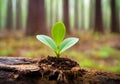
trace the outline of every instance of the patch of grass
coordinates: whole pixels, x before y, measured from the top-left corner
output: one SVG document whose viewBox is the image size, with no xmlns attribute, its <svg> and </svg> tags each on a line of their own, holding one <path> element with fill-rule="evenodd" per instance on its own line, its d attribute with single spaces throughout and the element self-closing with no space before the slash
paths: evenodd
<svg viewBox="0 0 120 84">
<path fill-rule="evenodd" d="M 89 59 L 85 59 L 79 62 L 80 66 L 87 67 L 91 68 L 89 67 L 95 67 L 93 66 L 94 64 L 93 60 Z"/>
<path fill-rule="evenodd" d="M 14 50 L 11 48 L 9 48 L 5 49 L 7 48 L 0 50 L 0 56 L 13 56 L 14 54 Z"/>
<path fill-rule="evenodd" d="M 24 55 L 25 57 L 34 58 L 35 58 L 36 54 L 34 51 L 28 51 L 30 52 L 25 52 Z"/>
<path fill-rule="evenodd" d="M 117 50 L 108 46 L 105 46 L 101 47 L 99 50 L 95 50 L 91 52 L 92 55 L 97 57 L 105 59 L 103 58 L 109 58 L 111 56 L 119 59 L 120 61 L 120 52 Z"/>
<path fill-rule="evenodd" d="M 100 64 L 94 68 L 97 68 L 101 70 L 109 71 L 116 72 L 120 72 L 120 67 L 116 66 L 106 66 L 102 64 Z"/>
</svg>

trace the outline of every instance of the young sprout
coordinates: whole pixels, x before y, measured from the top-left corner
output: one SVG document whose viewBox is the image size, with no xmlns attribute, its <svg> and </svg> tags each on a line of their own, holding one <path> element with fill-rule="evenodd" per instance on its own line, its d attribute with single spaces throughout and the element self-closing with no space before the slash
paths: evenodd
<svg viewBox="0 0 120 84">
<path fill-rule="evenodd" d="M 66 29 L 64 24 L 61 22 L 57 22 L 57 23 L 53 25 L 52 30 L 51 34 L 52 32 L 52 38 L 48 36 L 44 35 L 37 35 L 36 38 L 44 44 L 48 46 L 55 52 L 57 57 L 59 58 L 60 56 L 63 52 L 71 47 L 79 41 L 79 39 L 74 37 L 71 37 L 64 39 L 66 33 Z"/>
</svg>

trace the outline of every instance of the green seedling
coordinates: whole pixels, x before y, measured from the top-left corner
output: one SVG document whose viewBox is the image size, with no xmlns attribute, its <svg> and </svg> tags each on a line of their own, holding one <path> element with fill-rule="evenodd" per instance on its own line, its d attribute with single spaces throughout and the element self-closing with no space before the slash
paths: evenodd
<svg viewBox="0 0 120 84">
<path fill-rule="evenodd" d="M 64 24 L 61 22 L 57 22 L 57 23 L 53 25 L 52 30 L 52 38 L 48 36 L 44 35 L 36 35 L 36 38 L 43 43 L 48 46 L 55 52 L 57 57 L 59 58 L 60 56 L 63 52 L 71 47 L 79 41 L 79 39 L 74 37 L 71 37 L 64 39 L 66 33 L 66 29 Z"/>
</svg>

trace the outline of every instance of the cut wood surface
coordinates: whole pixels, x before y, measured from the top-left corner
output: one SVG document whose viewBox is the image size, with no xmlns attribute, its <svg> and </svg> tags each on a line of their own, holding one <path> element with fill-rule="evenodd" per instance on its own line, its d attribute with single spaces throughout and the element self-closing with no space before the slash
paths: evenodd
<svg viewBox="0 0 120 84">
<path fill-rule="evenodd" d="M 0 57 L 0 84 L 120 84 L 120 73 L 105 72 L 103 71 L 96 70 L 85 68 L 83 68 L 77 65 L 68 70 L 65 67 L 65 70 L 60 68 L 59 69 L 57 64 L 57 68 L 50 63 L 50 64 L 44 62 L 46 61 L 50 59 L 51 59 L 51 57 L 45 58 L 47 59 L 39 60 L 31 59 L 19 57 Z M 66 62 L 69 63 L 68 58 Z"/>
<path fill-rule="evenodd" d="M 22 72 L 31 71 L 31 72 L 34 71 L 38 71 L 39 69 L 39 68 L 36 63 L 37 63 L 37 60 L 28 59 L 15 57 L 0 57 L 0 69 L 3 70 L 16 71 Z"/>
</svg>

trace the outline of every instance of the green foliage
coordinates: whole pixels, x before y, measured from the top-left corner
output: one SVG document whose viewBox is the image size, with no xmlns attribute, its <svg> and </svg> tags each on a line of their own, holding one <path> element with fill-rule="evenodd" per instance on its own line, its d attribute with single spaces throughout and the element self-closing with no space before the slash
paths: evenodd
<svg viewBox="0 0 120 84">
<path fill-rule="evenodd" d="M 55 41 L 57 45 L 61 45 L 60 44 L 63 40 L 65 36 L 66 30 L 64 24 L 60 22 L 56 23 L 52 28 L 52 37 L 54 41 Z"/>
<path fill-rule="evenodd" d="M 71 47 L 76 43 L 77 43 L 79 39 L 74 37 L 68 38 L 64 40 L 63 40 L 65 36 L 66 30 L 64 24 L 61 22 L 57 22 L 52 28 L 52 38 L 48 36 L 44 35 L 37 35 L 36 38 L 43 43 L 48 46 L 56 53 L 57 57 L 59 57 L 63 52 Z"/>
<path fill-rule="evenodd" d="M 48 36 L 44 35 L 37 35 L 37 37 L 36 35 L 37 39 L 43 43 L 51 48 L 51 49 L 55 51 L 57 48 L 57 47 L 53 39 Z"/>
<path fill-rule="evenodd" d="M 66 38 L 68 39 L 63 40 L 63 42 L 61 42 L 60 46 L 60 50 L 61 52 L 60 53 L 64 52 L 66 50 L 71 47 L 76 43 L 78 42 L 78 38 L 72 37 L 70 38 Z"/>
</svg>

